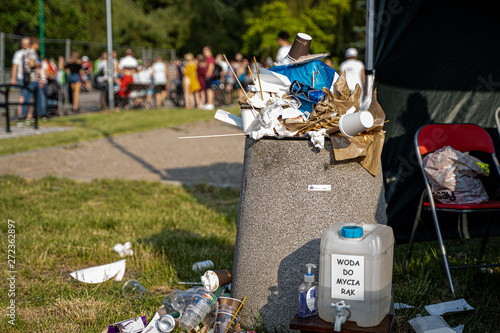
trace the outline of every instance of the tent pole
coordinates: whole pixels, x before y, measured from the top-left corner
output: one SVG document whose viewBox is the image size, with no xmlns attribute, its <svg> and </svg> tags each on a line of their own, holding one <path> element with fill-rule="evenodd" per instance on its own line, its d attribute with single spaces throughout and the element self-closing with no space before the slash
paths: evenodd
<svg viewBox="0 0 500 333">
<path fill-rule="evenodd" d="M 373 67 L 374 57 L 374 49 L 375 15 L 375 0 L 367 0 L 366 5 L 366 30 L 365 53 L 365 88 L 364 86 L 365 95 L 371 102 L 371 98 L 373 93 L 373 89 L 374 81 L 375 71 Z"/>
</svg>

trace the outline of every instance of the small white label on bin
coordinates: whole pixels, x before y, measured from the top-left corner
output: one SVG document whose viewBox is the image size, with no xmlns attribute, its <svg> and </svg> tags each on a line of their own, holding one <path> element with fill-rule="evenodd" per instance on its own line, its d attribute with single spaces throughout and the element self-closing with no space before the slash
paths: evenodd
<svg viewBox="0 0 500 333">
<path fill-rule="evenodd" d="M 331 185 L 308 185 L 308 190 L 311 191 L 331 191 Z"/>
<path fill-rule="evenodd" d="M 364 279 L 364 256 L 341 255 L 337 254 L 332 254 L 332 268 L 331 277 L 332 279 L 331 284 L 332 298 L 347 300 L 357 300 L 364 301 L 364 294 L 365 290 Z"/>
</svg>

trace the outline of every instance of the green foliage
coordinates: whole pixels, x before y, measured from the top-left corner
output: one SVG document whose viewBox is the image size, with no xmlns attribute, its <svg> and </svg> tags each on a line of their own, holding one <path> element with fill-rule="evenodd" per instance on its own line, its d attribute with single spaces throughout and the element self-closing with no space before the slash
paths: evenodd
<svg viewBox="0 0 500 333">
<path fill-rule="evenodd" d="M 44 0 L 44 32 L 46 38 L 69 38 L 77 40 L 89 40 L 90 35 L 86 28 L 89 26 L 89 16 L 83 12 L 79 1 L 75 0 L 52 0 L 50 1 Z M 2 9 L 0 12 L 0 31 L 15 34 L 26 36 L 35 36 L 39 34 L 39 0 L 24 1 L 20 0 L 9 0 L 2 2 Z M 96 3 L 98 0 L 90 0 Z"/>
<path fill-rule="evenodd" d="M 346 48 L 352 46 L 362 48 L 364 43 L 364 15 L 365 0 L 191 0 L 112 0 L 114 45 L 149 47 L 168 49 L 176 49 L 178 54 L 189 52 L 200 53 L 203 46 L 211 45 L 215 53 L 224 53 L 231 57 L 237 52 L 241 52 L 248 56 L 256 56 L 263 60 L 267 56 L 275 57 L 278 47 L 276 39 L 279 30 L 285 30 L 290 34 L 292 41 L 297 32 L 305 32 L 313 37 L 311 53 L 329 52 L 339 61 Z M 45 38 L 100 42 L 106 42 L 106 13 L 105 2 L 101 0 L 44 0 L 44 16 Z M 0 15 L 0 31 L 11 34 L 33 36 L 37 36 L 39 32 L 38 0 L 7 0 L 2 3 Z M 55 55 L 64 53 L 63 46 L 56 49 L 54 45 L 49 54 Z M 89 53 L 89 49 L 81 48 L 83 53 Z M 94 51 L 99 53 L 104 50 Z"/>
<path fill-rule="evenodd" d="M 243 37 L 243 42 L 242 52 L 247 55 L 255 55 L 262 59 L 269 56 L 274 57 L 279 47 L 277 41 L 277 35 L 282 29 L 290 34 L 292 43 L 295 35 L 299 32 L 303 32 L 312 36 L 311 53 L 334 53 L 337 37 L 342 31 L 343 18 L 349 16 L 351 12 L 351 2 L 347 0 L 304 1 L 290 0 L 288 1 L 276 1 L 264 5 L 255 13 L 251 13 L 246 17 L 247 30 Z"/>
</svg>

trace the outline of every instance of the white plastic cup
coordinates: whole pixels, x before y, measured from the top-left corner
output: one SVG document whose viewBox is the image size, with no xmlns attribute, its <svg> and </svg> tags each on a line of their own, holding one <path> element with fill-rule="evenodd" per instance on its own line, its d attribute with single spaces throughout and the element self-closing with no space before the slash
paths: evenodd
<svg viewBox="0 0 500 333">
<path fill-rule="evenodd" d="M 182 313 L 186 308 L 194 294 L 201 289 L 204 289 L 201 287 L 195 287 L 189 289 L 185 291 L 179 291 L 178 293 L 174 294 L 171 300 L 171 305 L 174 310 Z"/>
<path fill-rule="evenodd" d="M 241 106 L 241 110 L 242 128 L 244 133 L 247 134 L 249 133 L 251 123 L 254 121 L 255 117 L 254 111 L 250 105 L 246 106 Z"/>
<path fill-rule="evenodd" d="M 372 114 L 368 111 L 354 112 L 356 113 L 346 114 L 342 115 L 339 120 L 339 128 L 342 134 L 347 137 L 353 137 L 359 133 L 364 131 L 372 127 L 374 123 L 374 119 Z"/>
</svg>

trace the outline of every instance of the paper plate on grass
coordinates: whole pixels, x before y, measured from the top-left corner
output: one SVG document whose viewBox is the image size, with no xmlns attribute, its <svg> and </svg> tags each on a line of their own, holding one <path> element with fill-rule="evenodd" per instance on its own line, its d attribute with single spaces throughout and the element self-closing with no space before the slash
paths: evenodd
<svg viewBox="0 0 500 333">
<path fill-rule="evenodd" d="M 75 271 L 69 274 L 71 277 L 79 281 L 84 283 L 95 284 L 101 283 L 109 280 L 114 277 L 114 280 L 121 281 L 124 275 L 125 271 L 126 263 L 125 259 L 113 263 L 97 266 L 87 268 Z"/>
</svg>

